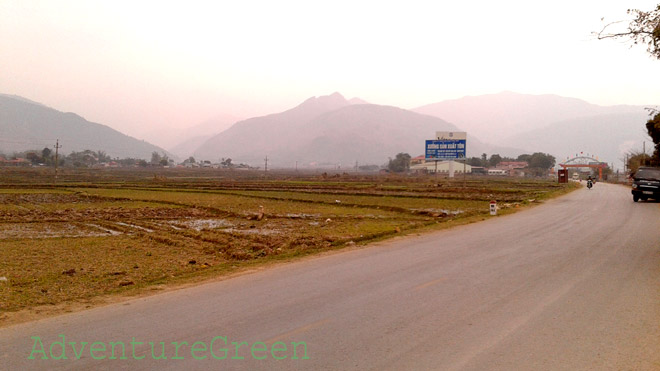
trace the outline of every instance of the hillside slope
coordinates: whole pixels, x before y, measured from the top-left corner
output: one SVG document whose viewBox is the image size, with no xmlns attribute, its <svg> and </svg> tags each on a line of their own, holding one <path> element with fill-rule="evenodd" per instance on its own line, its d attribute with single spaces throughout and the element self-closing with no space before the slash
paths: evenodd
<svg viewBox="0 0 660 371">
<path fill-rule="evenodd" d="M 88 149 L 105 151 L 109 156 L 122 158 L 129 157 L 151 159 L 151 152 L 167 153 L 164 149 L 143 141 L 133 138 L 102 124 L 90 122 L 73 113 L 64 113 L 35 102 L 20 97 L 5 95 L 0 95 L 0 152 L 7 154 L 17 151 L 34 150 L 39 150 L 45 147 L 52 148 L 58 139 L 61 146 L 60 152 L 67 154 L 73 151 L 80 151 Z"/>
</svg>

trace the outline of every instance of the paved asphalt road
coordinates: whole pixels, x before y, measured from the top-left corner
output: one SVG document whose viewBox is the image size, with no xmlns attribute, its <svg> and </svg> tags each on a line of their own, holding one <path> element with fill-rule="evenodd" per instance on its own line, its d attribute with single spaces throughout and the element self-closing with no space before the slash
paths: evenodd
<svg viewBox="0 0 660 371">
<path fill-rule="evenodd" d="M 251 369 L 496 370 L 643 370 L 660 369 L 660 203 L 645 202 L 633 203 L 628 187 L 598 184 L 591 190 L 582 189 L 538 207 L 479 223 L 421 236 L 380 243 L 373 247 L 315 258 L 221 281 L 20 325 L 0 329 L 0 369 L 14 370 L 55 368 L 72 369 Z M 62 353 L 59 334 L 65 336 L 67 360 L 56 360 Z M 149 342 L 153 342 L 156 358 L 163 352 L 168 359 L 154 360 Z M 121 359 L 123 343 L 126 359 Z"/>
</svg>

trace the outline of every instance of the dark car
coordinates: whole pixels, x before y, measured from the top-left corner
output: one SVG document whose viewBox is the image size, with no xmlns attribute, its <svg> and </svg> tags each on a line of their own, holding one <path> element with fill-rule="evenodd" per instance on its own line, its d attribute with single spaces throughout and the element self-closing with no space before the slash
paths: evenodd
<svg viewBox="0 0 660 371">
<path fill-rule="evenodd" d="M 633 175 L 632 192 L 634 203 L 641 199 L 642 200 L 646 200 L 650 198 L 660 200 L 660 168 L 652 167 L 640 167 L 637 172 Z"/>
</svg>

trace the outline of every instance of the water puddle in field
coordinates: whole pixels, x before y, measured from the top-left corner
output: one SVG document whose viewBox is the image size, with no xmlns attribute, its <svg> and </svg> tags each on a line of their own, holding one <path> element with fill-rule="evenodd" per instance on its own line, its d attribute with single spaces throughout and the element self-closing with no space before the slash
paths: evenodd
<svg viewBox="0 0 660 371">
<path fill-rule="evenodd" d="M 178 220 L 170 221 L 169 223 L 172 228 L 178 230 L 187 229 L 193 229 L 197 231 L 217 229 L 220 228 L 233 227 L 233 224 L 224 219 L 190 219 L 186 220 Z"/>
<path fill-rule="evenodd" d="M 241 229 L 231 228 L 228 228 L 224 229 L 219 230 L 226 233 L 231 233 L 249 235 L 273 235 L 280 234 L 281 232 L 271 229 Z"/>
<path fill-rule="evenodd" d="M 153 230 L 140 226 L 132 224 L 121 222 L 116 222 L 117 225 L 123 226 L 127 227 L 144 231 L 148 233 L 150 233 L 154 232 Z"/>
<path fill-rule="evenodd" d="M 10 223 L 3 224 L 0 233 L 0 240 L 9 239 L 18 239 L 63 238 L 86 237 L 99 237 L 111 235 L 114 236 L 122 233 L 115 231 L 100 226 L 88 224 L 84 226 L 91 228 L 88 229 L 83 226 L 65 223 L 51 224 L 46 225 L 42 224 L 28 223 Z"/>
<path fill-rule="evenodd" d="M 322 214 L 311 214 L 297 213 L 299 214 L 293 213 L 288 213 L 283 216 L 290 219 L 311 219 L 320 218 Z"/>
<path fill-rule="evenodd" d="M 104 227 L 99 225 L 93 224 L 86 224 L 87 226 L 98 229 L 106 233 L 113 236 L 120 235 L 123 233 L 121 232 Z"/>
</svg>

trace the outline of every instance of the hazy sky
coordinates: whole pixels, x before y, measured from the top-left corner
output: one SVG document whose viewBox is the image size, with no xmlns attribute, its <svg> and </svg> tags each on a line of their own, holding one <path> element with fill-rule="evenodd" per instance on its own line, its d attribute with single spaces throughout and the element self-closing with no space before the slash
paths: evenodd
<svg viewBox="0 0 660 371">
<path fill-rule="evenodd" d="M 459 97 L 509 91 L 533 94 L 549 93 L 579 98 L 598 104 L 660 104 L 660 62 L 649 57 L 644 48 L 610 40 L 598 41 L 592 34 L 609 21 L 627 19 L 627 8 L 654 9 L 659 0 L 643 1 L 571 0 L 539 1 L 411 1 L 291 1 L 285 0 L 271 1 L 126 1 L 0 0 L 0 93 L 16 94 L 64 111 L 70 111 L 137 137 L 159 126 L 192 126 L 218 114 L 247 117 L 283 111 L 310 97 L 340 91 L 346 98 L 359 97 L 373 103 L 409 108 Z"/>
</svg>

